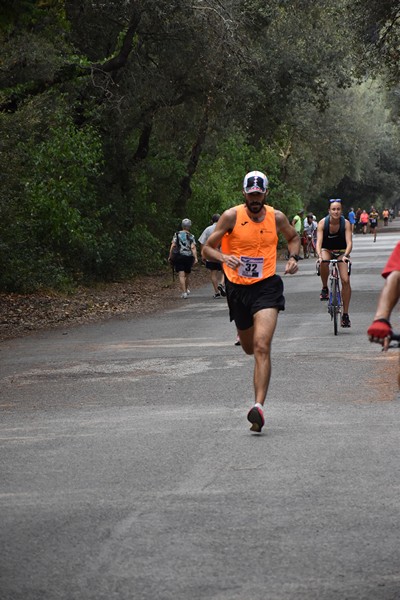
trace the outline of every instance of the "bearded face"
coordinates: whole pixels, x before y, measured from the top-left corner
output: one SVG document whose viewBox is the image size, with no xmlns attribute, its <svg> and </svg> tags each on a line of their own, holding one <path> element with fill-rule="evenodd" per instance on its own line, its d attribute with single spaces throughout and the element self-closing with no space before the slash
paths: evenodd
<svg viewBox="0 0 400 600">
<path fill-rule="evenodd" d="M 253 214 L 258 214 L 262 210 L 265 203 L 266 193 L 256 192 L 244 194 L 245 198 L 245 204 L 249 211 Z"/>
</svg>

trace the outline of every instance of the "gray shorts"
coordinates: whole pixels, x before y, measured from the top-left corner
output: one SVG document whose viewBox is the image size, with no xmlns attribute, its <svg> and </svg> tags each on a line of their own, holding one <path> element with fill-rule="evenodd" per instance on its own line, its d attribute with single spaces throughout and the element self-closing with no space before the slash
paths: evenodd
<svg viewBox="0 0 400 600">
<path fill-rule="evenodd" d="M 230 321 L 235 321 L 236 327 L 240 330 L 245 330 L 253 326 L 253 315 L 260 310 L 267 308 L 275 308 L 279 311 L 285 310 L 285 299 L 283 293 L 283 282 L 280 276 L 276 274 L 268 278 L 249 285 L 234 284 L 225 277 L 225 284 L 230 316 Z"/>
</svg>

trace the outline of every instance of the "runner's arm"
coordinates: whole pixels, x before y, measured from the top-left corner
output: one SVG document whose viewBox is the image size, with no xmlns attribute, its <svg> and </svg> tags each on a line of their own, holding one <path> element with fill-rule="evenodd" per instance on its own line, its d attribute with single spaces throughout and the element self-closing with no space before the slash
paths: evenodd
<svg viewBox="0 0 400 600">
<path fill-rule="evenodd" d="M 383 345 L 384 350 L 387 350 L 390 342 L 390 335 L 392 332 L 390 321 L 391 314 L 399 299 L 400 295 L 400 270 L 394 270 L 388 275 L 378 300 L 375 316 L 373 321 L 367 331 L 367 334 L 371 342 L 379 343 Z"/>
<path fill-rule="evenodd" d="M 346 249 L 344 254 L 345 262 L 348 262 L 350 258 L 350 254 L 352 250 L 352 235 L 350 223 L 348 220 L 345 220 L 345 233 L 346 245 Z"/>
<path fill-rule="evenodd" d="M 389 320 L 393 309 L 399 300 L 400 294 L 400 270 L 394 270 L 389 274 L 379 297 L 375 316 L 374 320 L 382 318 Z"/>
<path fill-rule="evenodd" d="M 191 246 L 192 253 L 194 257 L 194 264 L 198 263 L 197 248 L 195 242 L 193 242 L 192 241 Z"/>
<path fill-rule="evenodd" d="M 318 260 L 322 260 L 322 253 L 321 255 L 322 249 L 323 237 L 324 223 L 324 219 L 320 220 L 317 226 L 317 233 L 316 250 L 318 258 Z"/>
<path fill-rule="evenodd" d="M 177 247 L 177 245 L 175 239 L 175 234 L 172 240 L 169 251 L 168 261 L 172 262 L 173 249 Z"/>
<path fill-rule="evenodd" d="M 275 210 L 275 215 L 277 232 L 281 233 L 285 238 L 288 245 L 289 257 L 285 269 L 285 274 L 293 274 L 297 272 L 298 268 L 297 260 L 293 257 L 299 255 L 301 245 L 301 241 L 300 237 L 293 226 L 289 222 L 286 216 L 281 211 Z"/>
</svg>

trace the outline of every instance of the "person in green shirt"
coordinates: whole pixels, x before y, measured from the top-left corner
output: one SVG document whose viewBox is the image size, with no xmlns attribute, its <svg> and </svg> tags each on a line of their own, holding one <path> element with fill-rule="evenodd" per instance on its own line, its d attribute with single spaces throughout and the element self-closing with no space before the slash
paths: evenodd
<svg viewBox="0 0 400 600">
<path fill-rule="evenodd" d="M 299 235 L 300 239 L 302 235 L 303 223 L 304 215 L 304 211 L 302 208 L 294 217 L 292 220 L 291 225 L 295 228 L 296 232 Z M 304 253 L 304 246 L 303 248 L 303 255 Z"/>
</svg>

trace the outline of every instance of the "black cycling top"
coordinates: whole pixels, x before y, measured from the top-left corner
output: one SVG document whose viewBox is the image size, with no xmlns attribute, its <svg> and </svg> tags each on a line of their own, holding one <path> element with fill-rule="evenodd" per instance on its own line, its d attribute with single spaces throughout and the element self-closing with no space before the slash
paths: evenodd
<svg viewBox="0 0 400 600">
<path fill-rule="evenodd" d="M 325 218 L 323 234 L 322 248 L 329 250 L 344 250 L 347 246 L 345 234 L 345 219 L 343 215 L 340 218 L 339 230 L 335 233 L 330 233 L 329 229 L 330 219 L 329 215 Z"/>
</svg>

